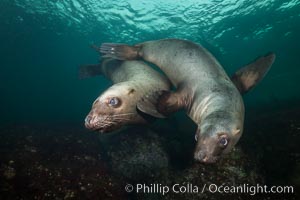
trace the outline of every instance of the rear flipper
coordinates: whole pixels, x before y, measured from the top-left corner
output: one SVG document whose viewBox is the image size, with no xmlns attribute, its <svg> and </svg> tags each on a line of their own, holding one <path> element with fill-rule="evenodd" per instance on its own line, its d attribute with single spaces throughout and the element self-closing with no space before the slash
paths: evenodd
<svg viewBox="0 0 300 200">
<path fill-rule="evenodd" d="M 261 57 L 260 57 L 253 62 L 240 69 L 236 72 L 235 72 L 231 78 L 232 81 L 240 92 L 241 94 L 245 94 L 259 83 L 267 73 L 271 67 L 275 59 L 275 55 L 274 53 L 270 53 L 265 56 Z"/>
<path fill-rule="evenodd" d="M 91 44 L 93 45 L 89 46 L 95 50 L 100 53 L 100 47 L 96 46 L 97 45 Z"/>
<path fill-rule="evenodd" d="M 159 118 L 164 118 L 169 115 L 183 108 L 183 105 L 180 105 L 178 97 L 176 92 L 174 92 L 162 90 L 160 91 L 153 92 L 153 93 L 142 98 L 137 104 L 137 109 L 140 111 L 152 116 Z"/>
<path fill-rule="evenodd" d="M 97 76 L 102 75 L 101 66 L 100 64 L 92 64 L 90 65 L 81 65 L 79 68 L 79 79 L 81 79 Z"/>
<path fill-rule="evenodd" d="M 99 50 L 103 55 L 104 58 L 107 57 L 116 59 L 121 60 L 134 60 L 139 58 L 139 51 L 140 47 L 138 46 L 130 46 L 125 44 L 111 43 L 103 43 L 99 49 Z"/>
</svg>

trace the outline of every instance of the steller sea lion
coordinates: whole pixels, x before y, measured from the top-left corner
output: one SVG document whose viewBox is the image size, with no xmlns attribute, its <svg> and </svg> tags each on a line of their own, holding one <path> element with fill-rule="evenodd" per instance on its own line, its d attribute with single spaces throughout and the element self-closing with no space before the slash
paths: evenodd
<svg viewBox="0 0 300 200">
<path fill-rule="evenodd" d="M 148 98 L 144 98 L 137 105 L 138 109 L 153 116 L 161 117 L 161 115 L 151 111 L 157 110 L 165 116 L 180 109 L 185 109 L 188 115 L 198 126 L 195 136 L 197 143 L 194 155 L 195 160 L 207 163 L 212 163 L 217 161 L 221 155 L 228 153 L 235 145 L 241 136 L 243 131 L 244 117 L 244 104 L 240 92 L 244 93 L 249 90 L 261 80 L 271 66 L 275 58 L 275 54 L 270 54 L 264 57 L 259 58 L 253 63 L 243 68 L 233 75 L 232 82 L 222 67 L 213 55 L 200 45 L 194 43 L 186 40 L 176 39 L 163 39 L 165 40 L 150 41 L 131 46 L 125 44 L 103 43 L 99 51 L 105 56 L 121 60 L 132 60 L 141 58 L 156 65 L 165 73 L 177 90 L 175 92 L 167 91 L 162 91 L 148 95 Z"/>
<path fill-rule="evenodd" d="M 125 125 L 146 123 L 147 121 L 142 115 L 137 112 L 136 106 L 141 97 L 147 94 L 151 94 L 153 92 L 163 90 L 170 90 L 171 84 L 166 77 L 148 66 L 143 61 L 122 61 L 111 59 L 105 59 L 101 64 L 82 66 L 80 69 L 80 78 L 86 78 L 92 76 L 103 74 L 107 78 L 111 80 L 114 84 L 101 94 L 94 102 L 91 110 L 85 119 L 85 124 L 86 128 L 104 133 L 105 132 L 110 132 L 120 128 Z"/>
</svg>

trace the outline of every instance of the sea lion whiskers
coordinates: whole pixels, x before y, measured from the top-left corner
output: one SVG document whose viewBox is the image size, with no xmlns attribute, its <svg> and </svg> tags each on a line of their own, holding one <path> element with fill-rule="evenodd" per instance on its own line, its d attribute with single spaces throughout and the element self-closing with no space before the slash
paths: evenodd
<svg viewBox="0 0 300 200">
<path fill-rule="evenodd" d="M 93 129 L 102 132 L 102 133 L 107 131 L 107 127 L 108 129 L 113 128 L 115 128 L 113 127 L 119 123 L 112 121 L 107 121 L 100 120 L 97 122 L 96 123 Z M 107 116 L 105 119 L 106 119 L 109 117 Z"/>
<path fill-rule="evenodd" d="M 113 126 L 117 125 L 121 122 L 130 121 L 131 119 L 127 117 L 136 114 L 134 113 L 121 113 L 122 114 L 105 115 L 107 116 L 103 119 L 99 119 L 99 121 L 97 121 L 95 127 L 97 127 L 97 129 L 101 129 L 105 128 L 109 126 Z"/>
<path fill-rule="evenodd" d="M 107 121 L 107 120 L 109 116 L 107 114 L 104 119 L 100 118 L 98 118 L 100 119 L 95 122 L 95 126 L 93 127 L 101 127 L 101 125 L 109 125 L 113 123 L 113 121 Z"/>
<path fill-rule="evenodd" d="M 109 115 L 113 117 L 117 116 L 121 116 L 132 115 L 136 113 L 130 112 L 132 113 L 128 112 L 130 113 L 125 113 L 117 114 Z"/>
<path fill-rule="evenodd" d="M 131 115 L 135 115 L 135 113 L 123 113 L 119 114 L 114 114 L 109 116 L 113 119 L 111 120 L 114 121 L 116 119 L 126 119 L 130 120 L 130 118 L 126 118 L 126 117 L 130 117 Z"/>
<path fill-rule="evenodd" d="M 103 121 L 103 119 L 98 121 L 96 126 L 95 126 L 94 130 L 97 130 L 102 133 L 109 132 L 110 132 L 117 129 L 123 125 L 129 123 L 127 122 L 132 121 L 132 118 L 127 117 L 131 115 L 131 114 L 129 115 L 123 115 L 115 117 L 112 117 L 112 115 L 107 115 L 105 119 Z"/>
<path fill-rule="evenodd" d="M 122 122 L 129 121 L 133 118 L 130 118 L 130 116 L 134 116 L 136 114 L 134 113 L 126 113 L 122 114 L 117 114 L 110 116 L 112 117 L 112 121 L 115 122 L 119 122 L 117 123 Z"/>
</svg>

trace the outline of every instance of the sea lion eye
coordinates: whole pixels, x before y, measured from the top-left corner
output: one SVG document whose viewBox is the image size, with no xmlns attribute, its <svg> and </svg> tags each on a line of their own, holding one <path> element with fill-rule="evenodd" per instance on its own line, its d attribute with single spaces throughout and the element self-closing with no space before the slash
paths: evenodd
<svg viewBox="0 0 300 200">
<path fill-rule="evenodd" d="M 111 98 L 109 101 L 109 105 L 115 107 L 119 104 L 119 99 L 115 97 Z"/>
<path fill-rule="evenodd" d="M 228 140 L 224 137 L 222 137 L 219 141 L 220 144 L 224 147 L 226 147 L 228 144 Z"/>
</svg>

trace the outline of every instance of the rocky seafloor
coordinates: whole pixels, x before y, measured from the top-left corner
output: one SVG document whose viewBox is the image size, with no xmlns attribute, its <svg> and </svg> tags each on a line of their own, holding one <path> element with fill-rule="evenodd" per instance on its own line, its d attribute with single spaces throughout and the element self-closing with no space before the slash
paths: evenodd
<svg viewBox="0 0 300 200">
<path fill-rule="evenodd" d="M 257 117 L 246 123 L 245 131 L 241 140 L 233 151 L 217 163 L 212 165 L 204 165 L 193 161 L 194 137 L 194 126 L 190 121 L 179 126 L 176 118 L 148 127 L 137 126 L 127 128 L 117 133 L 103 135 L 86 131 L 81 125 L 75 124 L 13 125 L 2 127 L 0 131 L 0 199 L 125 199 L 147 199 L 151 200 L 160 199 L 299 199 L 300 177 L 300 110 L 290 110 Z M 208 186 L 213 183 L 219 186 L 259 185 L 292 185 L 294 189 L 294 194 L 258 194 L 254 195 L 238 193 L 233 194 L 223 193 L 211 193 L 206 186 L 202 192 L 204 185 Z M 177 193 L 170 191 L 164 195 L 155 191 L 149 192 L 126 192 L 125 188 L 127 184 L 144 184 L 150 188 L 167 186 L 171 189 L 174 184 L 179 184 L 185 192 Z M 189 191 L 196 187 L 200 190 Z"/>
</svg>

